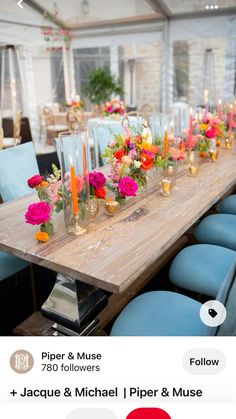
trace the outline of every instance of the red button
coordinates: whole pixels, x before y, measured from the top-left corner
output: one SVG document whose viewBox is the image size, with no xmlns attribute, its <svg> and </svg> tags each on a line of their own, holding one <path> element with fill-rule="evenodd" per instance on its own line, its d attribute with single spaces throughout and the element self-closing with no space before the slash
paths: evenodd
<svg viewBox="0 0 236 419">
<path fill-rule="evenodd" d="M 164 410 L 157 408 L 138 408 L 140 409 L 136 409 L 130 413 L 129 414 L 126 419 L 171 419 L 171 418 Z"/>
</svg>

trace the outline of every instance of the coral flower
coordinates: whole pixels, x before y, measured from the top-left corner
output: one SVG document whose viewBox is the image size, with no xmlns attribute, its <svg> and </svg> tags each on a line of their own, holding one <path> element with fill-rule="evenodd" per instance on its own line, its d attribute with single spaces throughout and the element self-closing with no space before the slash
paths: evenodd
<svg viewBox="0 0 236 419">
<path fill-rule="evenodd" d="M 100 187 L 102 188 L 94 189 L 94 193 L 97 198 L 101 199 L 105 199 L 106 195 L 106 191 L 104 187 Z"/>
<path fill-rule="evenodd" d="M 114 154 L 114 157 L 119 161 L 117 162 L 121 162 L 122 158 L 125 154 L 125 151 L 122 149 L 117 150 Z"/>
<path fill-rule="evenodd" d="M 141 168 L 146 171 L 147 170 L 148 170 L 152 169 L 153 165 L 154 157 L 149 155 L 148 153 L 143 152 L 141 155 Z"/>
<path fill-rule="evenodd" d="M 85 181 L 83 177 L 79 176 L 76 176 L 76 187 L 77 193 L 80 193 L 83 189 Z M 69 190 L 72 191 L 71 182 L 72 181 L 69 181 L 68 186 Z"/>
</svg>

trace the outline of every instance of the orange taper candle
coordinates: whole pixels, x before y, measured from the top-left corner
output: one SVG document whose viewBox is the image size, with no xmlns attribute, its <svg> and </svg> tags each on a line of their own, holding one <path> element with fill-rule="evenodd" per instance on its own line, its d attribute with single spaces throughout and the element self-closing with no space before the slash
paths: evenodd
<svg viewBox="0 0 236 419">
<path fill-rule="evenodd" d="M 164 138 L 164 142 L 163 140 L 164 146 L 164 157 L 165 159 L 168 152 L 168 135 L 166 130 L 165 129 Z"/>
<path fill-rule="evenodd" d="M 83 142 L 82 145 L 82 167 L 83 177 L 87 176 L 86 175 L 86 166 L 85 151 L 85 146 Z"/>
<path fill-rule="evenodd" d="M 71 163 L 70 167 L 71 181 L 71 188 L 72 206 L 72 210 L 74 215 L 77 215 L 79 211 L 78 198 L 77 192 L 76 181 L 75 169 L 73 165 Z"/>
</svg>

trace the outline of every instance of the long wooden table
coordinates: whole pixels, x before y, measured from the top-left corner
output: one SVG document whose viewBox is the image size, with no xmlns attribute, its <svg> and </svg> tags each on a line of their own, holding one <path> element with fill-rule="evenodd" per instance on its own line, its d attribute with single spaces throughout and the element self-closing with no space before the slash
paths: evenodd
<svg viewBox="0 0 236 419">
<path fill-rule="evenodd" d="M 176 186 L 170 197 L 164 197 L 160 194 L 159 185 L 161 171 L 152 173 L 148 188 L 137 197 L 130 199 L 117 216 L 110 218 L 106 216 L 103 207 L 98 217 L 91 222 L 89 232 L 83 236 L 73 237 L 64 233 L 63 213 L 58 214 L 55 218 L 55 233 L 46 244 L 40 244 L 35 240 L 34 235 L 38 228 L 26 224 L 24 220 L 24 214 L 28 205 L 37 200 L 37 196 L 31 195 L 10 203 L 0 205 L 0 250 L 13 254 L 34 263 L 65 274 L 113 293 L 122 293 L 142 277 L 171 246 L 211 207 L 225 194 L 236 186 L 236 150 L 221 151 L 219 160 L 215 163 L 207 162 L 201 165 L 198 176 L 194 179 L 187 175 L 186 167 L 183 163 L 177 179 Z"/>
</svg>

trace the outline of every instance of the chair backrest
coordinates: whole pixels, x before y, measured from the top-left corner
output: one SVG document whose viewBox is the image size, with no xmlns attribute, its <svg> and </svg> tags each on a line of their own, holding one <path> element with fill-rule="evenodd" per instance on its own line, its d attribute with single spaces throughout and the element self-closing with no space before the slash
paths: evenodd
<svg viewBox="0 0 236 419">
<path fill-rule="evenodd" d="M 225 321 L 219 326 L 214 328 L 212 327 L 206 327 L 206 335 L 211 336 L 236 336 L 236 270 L 232 278 L 230 275 L 223 283 L 216 297 L 216 300 L 222 303 L 225 307 L 227 314 Z"/>
<path fill-rule="evenodd" d="M 69 130 L 72 131 L 76 131 L 81 129 L 81 124 L 85 123 L 84 112 L 82 109 L 78 109 L 74 108 L 74 109 L 69 110 L 67 114 L 67 125 Z"/>
<path fill-rule="evenodd" d="M 139 109 L 139 112 L 146 114 L 146 113 L 150 114 L 148 113 L 153 113 L 154 111 L 154 109 L 152 105 L 148 103 L 143 104 Z"/>
<path fill-rule="evenodd" d="M 24 144 L 6 149 L 0 151 L 0 193 L 4 202 L 16 199 L 28 194 L 32 193 L 32 189 L 29 188 L 27 184 L 27 179 L 39 172 L 38 166 L 36 158 L 34 146 L 32 142 L 29 142 Z"/>
<path fill-rule="evenodd" d="M 14 140 L 19 139 L 20 135 L 21 127 L 21 117 L 22 113 L 21 110 L 18 110 L 16 113 L 13 126 L 13 132 Z"/>
</svg>

